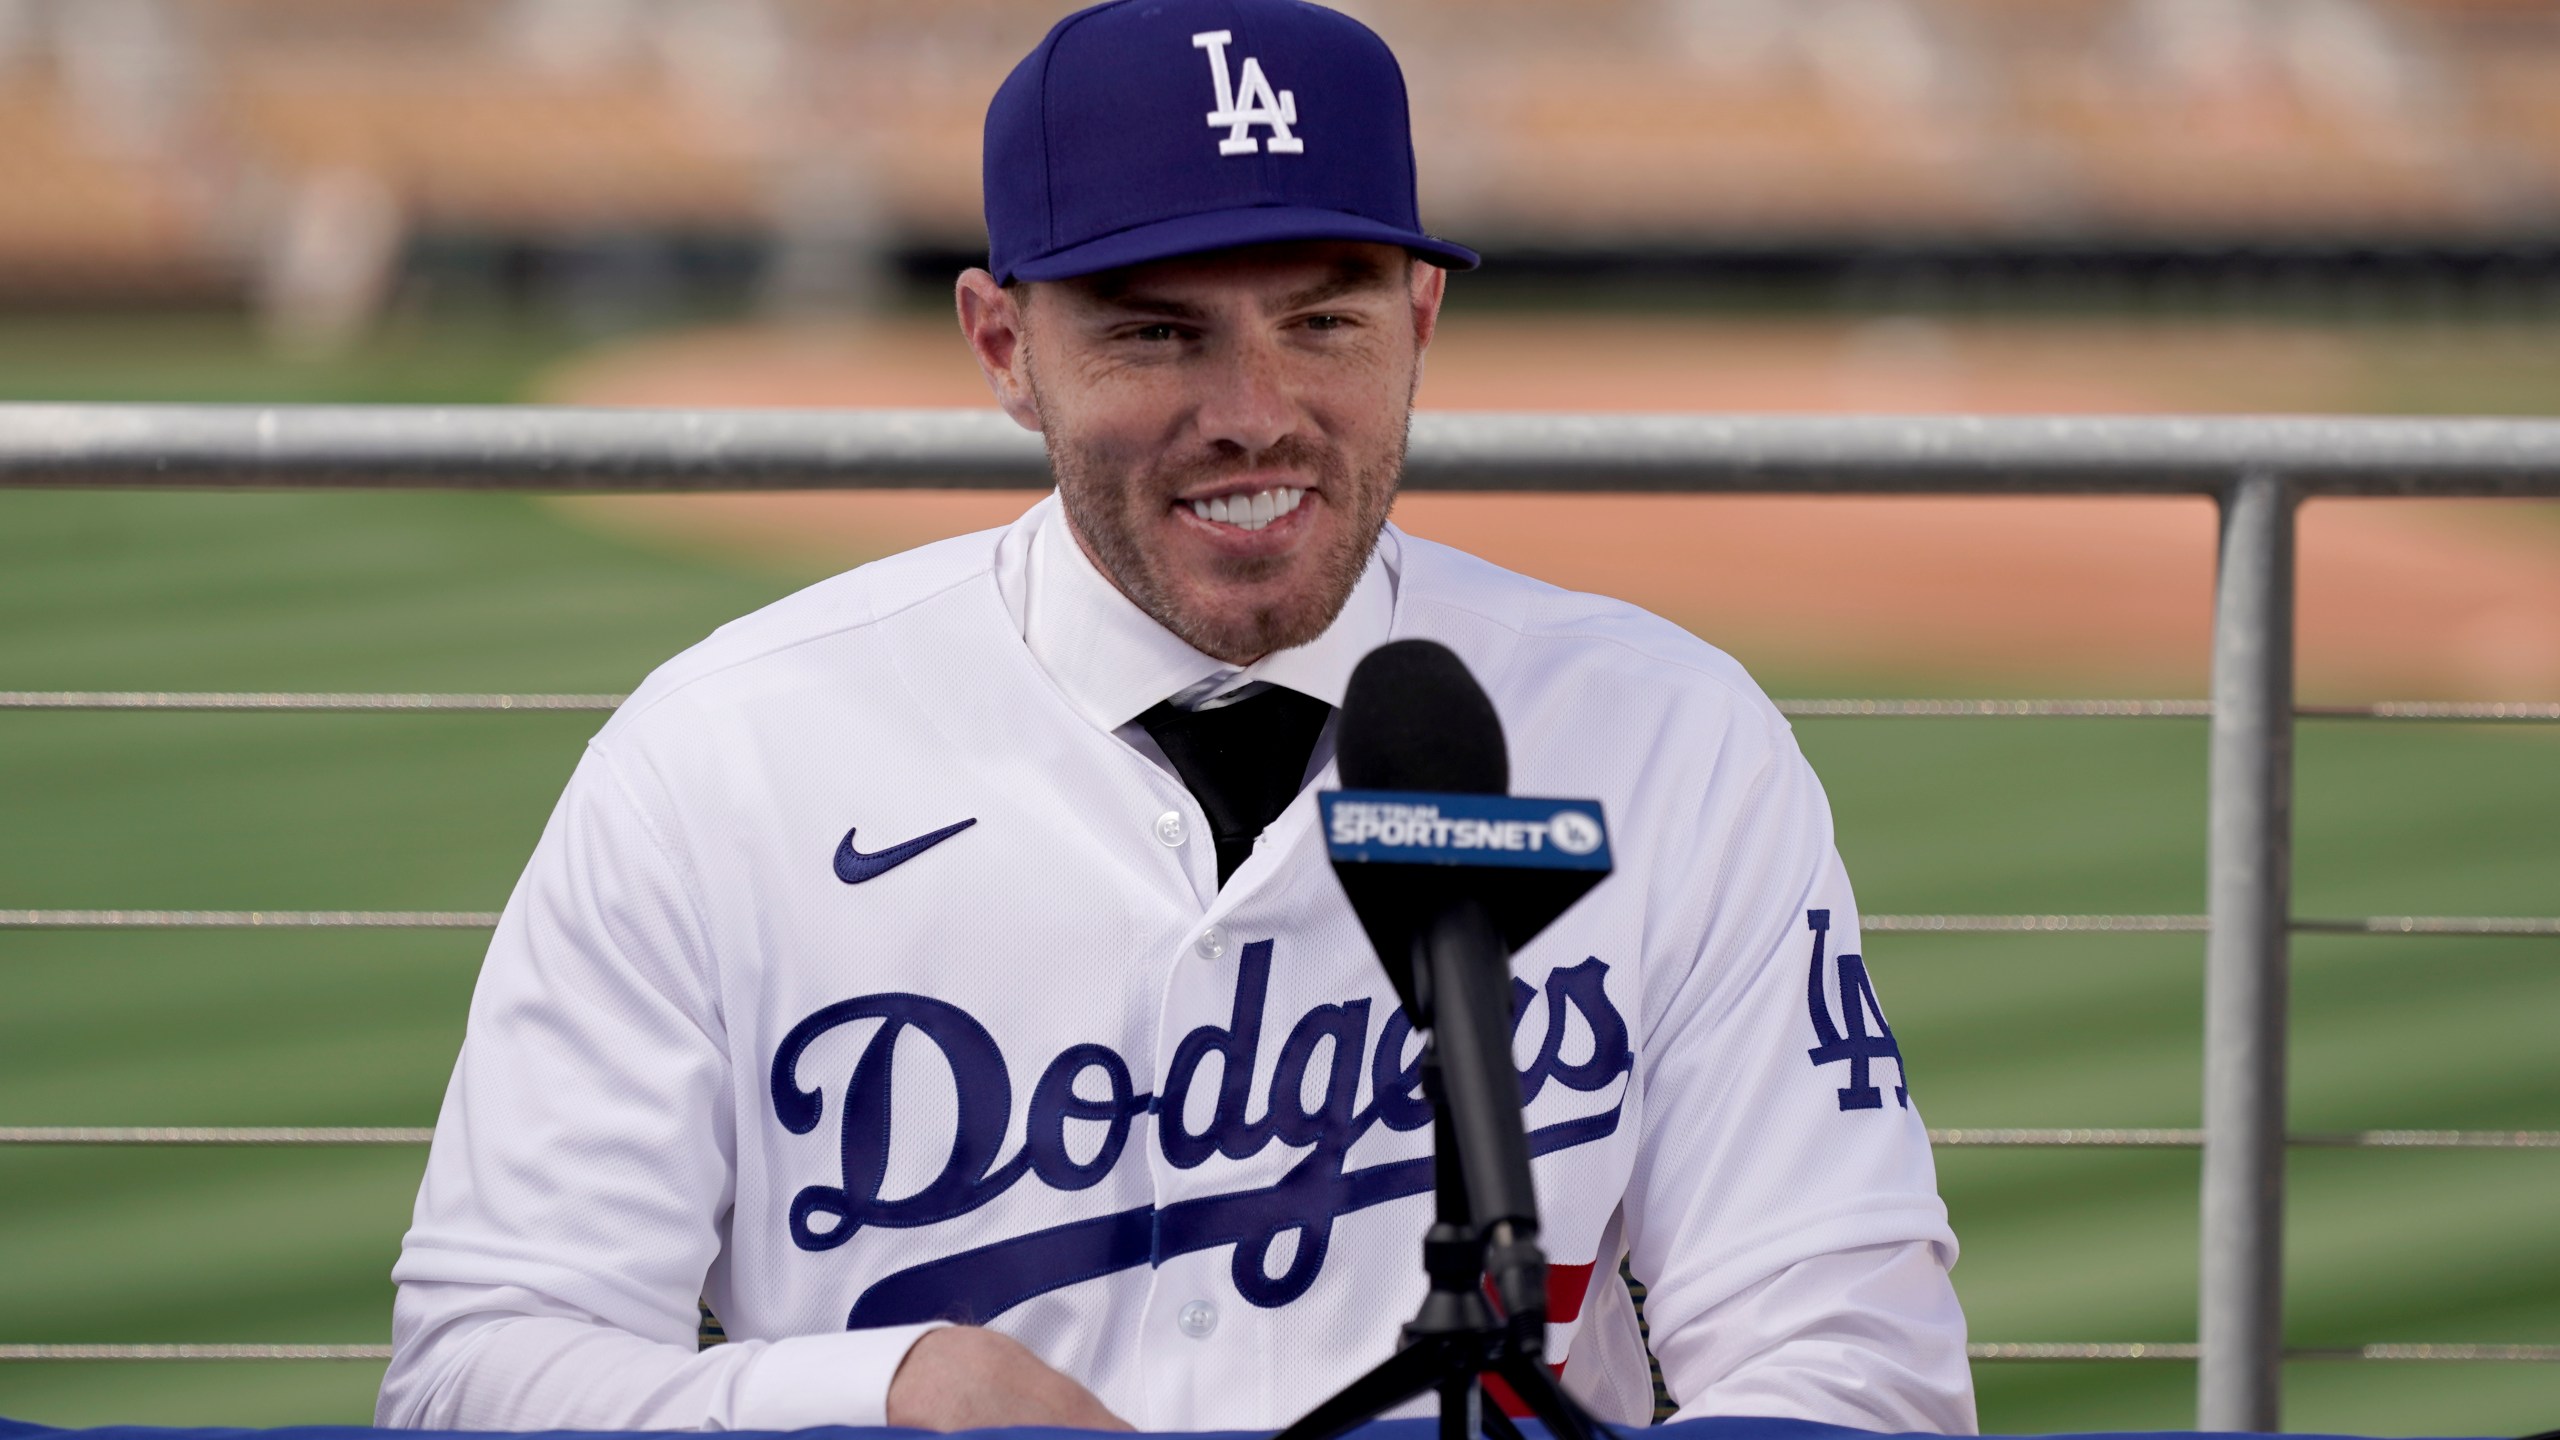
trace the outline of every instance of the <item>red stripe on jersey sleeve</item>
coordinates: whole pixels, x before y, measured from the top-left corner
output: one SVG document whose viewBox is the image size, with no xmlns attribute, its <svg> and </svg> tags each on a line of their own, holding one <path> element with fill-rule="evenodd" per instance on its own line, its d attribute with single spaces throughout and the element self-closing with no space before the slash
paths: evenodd
<svg viewBox="0 0 2560 1440">
<path fill-rule="evenodd" d="M 1592 1262 L 1576 1265 L 1549 1265 L 1547 1273 L 1549 1322 L 1555 1324 L 1570 1323 L 1578 1319 L 1595 1266 Z M 1500 1308 L 1492 1278 L 1489 1274 L 1482 1280 L 1482 1290 L 1499 1314 Z"/>
<path fill-rule="evenodd" d="M 1549 1319 L 1552 1324 L 1569 1323 L 1579 1318 L 1595 1267 L 1594 1262 L 1575 1265 L 1550 1265 L 1548 1269 L 1548 1293 Z M 1481 1376 L 1486 1393 L 1506 1415 L 1516 1419 L 1531 1417 L 1529 1407 L 1504 1380 L 1488 1371 Z M 1551 1362 L 1548 1367 L 1560 1380 L 1566 1362 Z"/>
<path fill-rule="evenodd" d="M 1595 1267 L 1592 1262 L 1576 1265 L 1550 1265 L 1548 1269 L 1548 1310 L 1551 1323 L 1569 1323 L 1578 1319 Z"/>
</svg>

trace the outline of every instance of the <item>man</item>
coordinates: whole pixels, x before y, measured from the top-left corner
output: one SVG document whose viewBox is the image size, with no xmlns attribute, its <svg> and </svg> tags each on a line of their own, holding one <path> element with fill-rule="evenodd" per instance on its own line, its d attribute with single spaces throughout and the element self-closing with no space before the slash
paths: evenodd
<svg viewBox="0 0 2560 1440">
<path fill-rule="evenodd" d="M 1517 1034 L 1565 1384 L 1607 1419 L 1647 1419 L 1651 1387 L 1620 1260 L 1649 1285 L 1654 1348 L 1683 1413 L 1795 1416 L 1888 1430 L 1970 1431 L 1974 1421 L 1948 1233 L 1922 1127 L 1867 979 L 1824 799 L 1783 721 L 1731 660 L 1640 611 L 1538 585 L 1385 526 L 1447 271 L 1476 257 L 1418 229 L 1401 74 L 1377 37 L 1336 13 L 1283 0 L 1123 0 L 1063 20 L 995 97 L 986 140 L 990 265 L 959 280 L 960 325 L 1005 412 L 1045 437 L 1059 489 L 1013 525 L 859 568 L 731 625 L 655 674 L 591 743 L 494 937 L 404 1255 L 382 1424 L 493 1429 L 1045 1424 L 1183 1430 L 1280 1426 L 1389 1353 L 1421 1294 L 1430 1119 L 1411 1065 L 1416 1041 L 1323 859 L 1312 792 L 1332 784 L 1332 713 L 1360 656 L 1388 638 L 1435 638 L 1465 657 L 1505 718 L 1519 792 L 1600 797 L 1616 833 L 1619 871 L 1516 957 Z M 695 1297 L 719 1314 L 733 1343 L 696 1353 Z"/>
</svg>

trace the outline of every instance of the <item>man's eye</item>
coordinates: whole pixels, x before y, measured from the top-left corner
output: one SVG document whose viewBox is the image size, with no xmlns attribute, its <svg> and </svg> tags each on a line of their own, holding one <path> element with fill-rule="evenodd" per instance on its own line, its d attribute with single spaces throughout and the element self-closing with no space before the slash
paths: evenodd
<svg viewBox="0 0 2560 1440">
<path fill-rule="evenodd" d="M 1346 317 L 1336 314 L 1320 314 L 1308 317 L 1304 323 L 1308 329 L 1319 331 L 1333 331 L 1344 327 L 1348 322 Z"/>
<path fill-rule="evenodd" d="M 1131 338 L 1148 343 L 1162 343 L 1180 339 L 1180 331 L 1173 325 L 1160 323 L 1145 326 L 1131 332 Z"/>
</svg>

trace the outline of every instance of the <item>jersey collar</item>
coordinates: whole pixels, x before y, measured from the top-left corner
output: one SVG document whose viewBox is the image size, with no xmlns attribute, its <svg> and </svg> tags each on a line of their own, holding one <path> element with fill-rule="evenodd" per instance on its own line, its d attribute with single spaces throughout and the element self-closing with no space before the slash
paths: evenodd
<svg viewBox="0 0 2560 1440">
<path fill-rule="evenodd" d="M 1400 550 L 1397 532 L 1390 526 L 1333 625 L 1308 645 L 1280 651 L 1240 668 L 1198 651 L 1145 614 L 1097 569 L 1074 540 L 1054 491 L 1018 520 L 997 547 L 997 585 L 1029 652 L 1083 718 L 1104 732 L 1116 730 L 1159 701 L 1179 696 L 1186 705 L 1213 699 L 1258 681 L 1277 684 L 1340 706 L 1351 671 L 1366 653 L 1388 639 L 1394 623 L 1396 573 Z"/>
</svg>

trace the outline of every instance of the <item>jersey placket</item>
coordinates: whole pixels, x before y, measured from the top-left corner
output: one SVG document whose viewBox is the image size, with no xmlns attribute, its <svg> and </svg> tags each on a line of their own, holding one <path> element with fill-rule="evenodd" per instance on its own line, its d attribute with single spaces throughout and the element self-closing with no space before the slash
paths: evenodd
<svg viewBox="0 0 2560 1440">
<path fill-rule="evenodd" d="M 1310 843 L 1314 803 L 1303 791 L 1267 829 L 1254 851 L 1221 889 L 1202 827 L 1186 859 L 1208 893 L 1198 921 L 1179 941 L 1165 980 L 1153 1067 L 1155 1142 L 1146 1152 L 1159 1216 L 1159 1247 L 1168 1243 L 1162 1218 L 1169 1209 L 1260 1186 L 1262 1161 L 1281 1158 L 1284 1150 L 1267 1137 L 1250 1150 L 1236 1130 L 1268 1116 L 1274 1053 L 1294 1008 L 1271 997 L 1275 938 L 1269 917 L 1306 898 L 1303 868 L 1286 864 L 1291 845 Z M 1140 1367 L 1149 1412 L 1142 1426 L 1165 1416 L 1203 1413 L 1203 1405 L 1250 1394 L 1268 1411 L 1274 1386 L 1265 1312 L 1252 1305 L 1236 1288 L 1236 1246 L 1220 1245 L 1157 1256 L 1140 1325 Z M 1186 1039 L 1211 1026 L 1227 1033 L 1215 1058 L 1191 1062 L 1180 1101 L 1196 1123 L 1186 1124 L 1169 1097 Z M 1221 1100 L 1231 1085 L 1228 1067 L 1239 1052 L 1252 1056 L 1233 1106 Z M 1173 1155 L 1206 1150 L 1195 1164 L 1177 1165 Z M 1255 1179 L 1238 1176 L 1239 1161 L 1251 1168 Z M 1210 1150 L 1202 1138 L 1225 1142 Z"/>
</svg>

